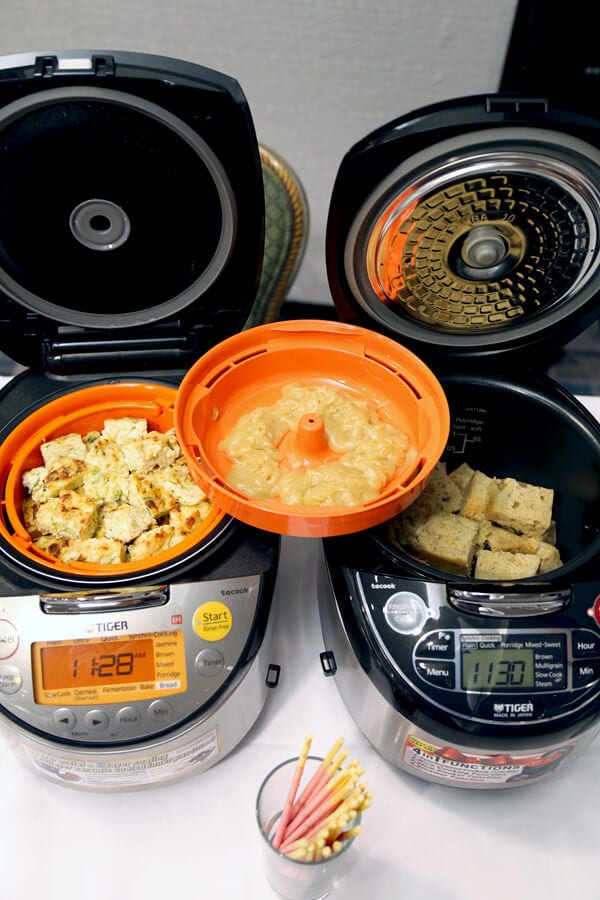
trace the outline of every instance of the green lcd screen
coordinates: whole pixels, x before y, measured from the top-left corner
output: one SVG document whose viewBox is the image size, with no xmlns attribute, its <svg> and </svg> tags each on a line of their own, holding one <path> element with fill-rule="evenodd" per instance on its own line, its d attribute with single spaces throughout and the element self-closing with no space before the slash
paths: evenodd
<svg viewBox="0 0 600 900">
<path fill-rule="evenodd" d="M 523 689 L 534 688 L 534 657 L 532 649 L 493 649 L 482 649 L 464 650 L 462 654 L 462 689 L 469 691 L 477 691 Z"/>
</svg>

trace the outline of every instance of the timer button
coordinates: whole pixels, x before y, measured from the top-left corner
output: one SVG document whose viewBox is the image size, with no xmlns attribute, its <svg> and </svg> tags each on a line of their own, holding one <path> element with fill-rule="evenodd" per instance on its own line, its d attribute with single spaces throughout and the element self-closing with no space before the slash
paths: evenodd
<svg viewBox="0 0 600 900">
<path fill-rule="evenodd" d="M 155 723 L 168 724 L 171 720 L 173 716 L 173 711 L 171 705 L 165 700 L 160 699 L 152 702 L 148 708 L 148 715 Z"/>
<path fill-rule="evenodd" d="M 600 678 L 600 662 L 583 661 L 581 662 L 574 662 L 572 667 L 573 675 L 573 688 L 579 688 L 584 687 L 589 685 L 596 681 Z"/>
<path fill-rule="evenodd" d="M 577 658 L 600 656 L 600 637 L 593 632 L 586 630 L 574 630 L 572 636 L 573 656 Z"/>
<path fill-rule="evenodd" d="M 52 712 L 52 721 L 57 729 L 63 731 L 68 731 L 74 728 L 76 723 L 76 717 L 72 710 L 68 708 L 60 708 Z"/>
<path fill-rule="evenodd" d="M 433 685 L 448 689 L 454 689 L 455 685 L 455 668 L 454 663 L 447 662 L 416 660 L 415 665 L 416 671 L 424 680 Z"/>
<path fill-rule="evenodd" d="M 16 666 L 10 665 L 5 665 L 0 668 L 0 693 L 7 694 L 12 694 L 18 692 L 22 685 L 23 680 L 20 671 Z"/>
<path fill-rule="evenodd" d="M 398 633 L 407 635 L 420 633 L 424 624 L 428 618 L 426 605 L 421 597 L 414 593 L 406 591 L 399 591 L 390 596 L 383 608 L 383 615 L 389 627 Z"/>
<path fill-rule="evenodd" d="M 195 659 L 195 667 L 197 672 L 201 675 L 210 677 L 218 674 L 224 667 L 225 662 L 223 654 L 217 650 L 210 647 L 199 652 Z"/>
<path fill-rule="evenodd" d="M 85 725 L 92 731 L 104 731 L 108 726 L 109 722 L 108 715 L 102 710 L 94 709 L 85 714 L 84 719 Z"/>
<path fill-rule="evenodd" d="M 426 635 L 417 645 L 415 651 L 415 656 L 430 658 L 436 658 L 453 659 L 455 654 L 454 637 L 453 633 L 441 630 Z"/>
</svg>

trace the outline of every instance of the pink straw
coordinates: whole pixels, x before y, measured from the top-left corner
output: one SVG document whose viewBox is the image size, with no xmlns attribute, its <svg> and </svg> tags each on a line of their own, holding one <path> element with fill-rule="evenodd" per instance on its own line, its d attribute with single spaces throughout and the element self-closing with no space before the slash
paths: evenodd
<svg viewBox="0 0 600 900">
<path fill-rule="evenodd" d="M 272 843 L 275 849 L 279 849 L 282 842 L 283 836 L 290 820 L 295 798 L 302 775 L 312 740 L 312 736 L 308 735 L 304 743 L 292 781 L 289 788 L 285 804 Z"/>
</svg>

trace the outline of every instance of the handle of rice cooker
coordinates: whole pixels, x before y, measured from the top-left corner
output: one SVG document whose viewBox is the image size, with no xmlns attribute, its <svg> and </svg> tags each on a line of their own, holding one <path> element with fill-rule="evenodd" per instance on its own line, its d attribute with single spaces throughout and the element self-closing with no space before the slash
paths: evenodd
<svg viewBox="0 0 600 900">
<path fill-rule="evenodd" d="M 571 602 L 571 588 L 548 591 L 540 591 L 541 585 L 532 584 L 529 591 L 492 590 L 472 590 L 448 586 L 448 602 L 461 612 L 482 616 L 497 617 L 527 617 L 551 614 L 563 610 Z"/>
</svg>

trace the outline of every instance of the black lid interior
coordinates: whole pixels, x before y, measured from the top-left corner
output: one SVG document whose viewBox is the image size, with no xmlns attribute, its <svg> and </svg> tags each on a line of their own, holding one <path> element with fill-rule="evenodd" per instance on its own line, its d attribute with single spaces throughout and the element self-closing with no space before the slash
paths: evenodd
<svg viewBox="0 0 600 900">
<path fill-rule="evenodd" d="M 201 350 L 242 327 L 254 301 L 260 271 L 264 222 L 264 199 L 257 141 L 245 97 L 236 81 L 203 67 L 143 54 L 71 54 L 0 58 L 0 340 L 3 350 L 19 363 L 52 371 L 88 370 L 145 366 L 184 368 Z"/>
</svg>

